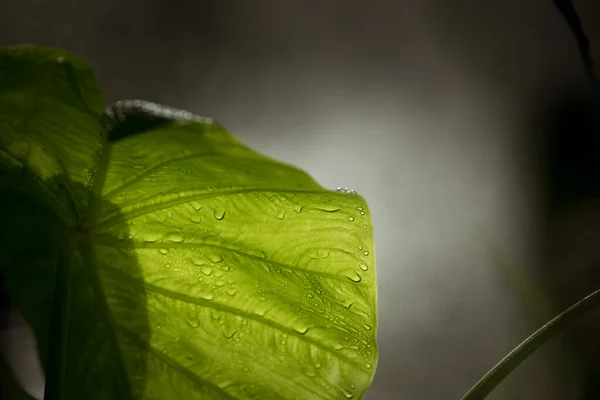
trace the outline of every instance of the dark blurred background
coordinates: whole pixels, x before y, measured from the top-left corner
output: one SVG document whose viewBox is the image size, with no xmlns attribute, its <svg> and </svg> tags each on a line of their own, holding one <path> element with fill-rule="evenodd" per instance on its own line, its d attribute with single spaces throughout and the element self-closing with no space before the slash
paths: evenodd
<svg viewBox="0 0 600 400">
<path fill-rule="evenodd" d="M 87 60 L 94 68 L 108 104 L 122 98 L 140 98 L 183 108 L 218 120 L 254 149 L 307 170 L 326 187 L 351 187 L 367 198 L 374 218 L 379 282 L 379 332 L 380 360 L 368 400 L 417 399 L 457 399 L 512 348 L 554 314 L 600 286 L 599 106 L 589 94 L 576 42 L 551 0 L 287 1 L 277 0 L 115 1 L 21 0 L 0 2 L 0 45 L 32 43 L 61 47 Z M 600 399 L 596 381 L 600 382 L 600 312 L 594 312 L 536 353 L 493 392 L 489 399 Z M 2 312 L 3 349 L 24 386 L 41 398 L 43 385 L 31 335 L 16 313 Z M 600 2 L 593 0 L 574 1 L 592 45 L 592 53 L 600 58 Z"/>
</svg>

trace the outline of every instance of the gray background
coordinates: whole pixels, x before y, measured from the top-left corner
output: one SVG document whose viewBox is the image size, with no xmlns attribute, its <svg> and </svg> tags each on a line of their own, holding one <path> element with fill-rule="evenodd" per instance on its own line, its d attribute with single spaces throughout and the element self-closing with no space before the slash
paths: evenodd
<svg viewBox="0 0 600 400">
<path fill-rule="evenodd" d="M 380 360 L 368 400 L 407 399 L 458 399 L 493 364 L 548 318 L 548 313 L 589 292 L 590 266 L 600 261 L 597 236 L 600 207 L 592 201 L 575 203 L 548 216 L 542 211 L 540 147 L 536 116 L 567 86 L 585 83 L 577 47 L 564 21 L 548 0 L 288 1 L 283 0 L 143 1 L 0 1 L 0 45 L 35 43 L 65 48 L 92 63 L 109 103 L 122 98 L 140 98 L 183 108 L 219 121 L 256 150 L 305 169 L 323 185 L 351 187 L 367 198 L 374 218 L 379 289 L 379 330 Z M 534 355 L 494 392 L 491 399 L 583 399 L 583 351 L 576 349 L 573 337 L 562 336 Z M 44 392 L 38 368 L 31 359 L 34 349 L 25 327 L 15 318 L 2 333 L 9 344 L 6 349 L 22 382 L 39 397 Z M 591 0 L 575 2 L 600 58 L 600 24 L 591 23 L 600 16 L 600 4 Z M 575 341 L 593 346 L 596 335 L 591 333 Z M 498 249 L 505 261 L 499 262 L 492 248 Z"/>
</svg>

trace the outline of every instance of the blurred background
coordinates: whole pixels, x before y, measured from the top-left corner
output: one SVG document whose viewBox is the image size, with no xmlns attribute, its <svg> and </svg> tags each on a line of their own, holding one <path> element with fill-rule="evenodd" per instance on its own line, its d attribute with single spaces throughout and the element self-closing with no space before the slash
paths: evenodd
<svg viewBox="0 0 600 400">
<path fill-rule="evenodd" d="M 273 0 L 119 1 L 21 0 L 0 2 L 0 45 L 34 43 L 63 48 L 88 61 L 94 68 L 108 104 L 123 98 L 151 100 L 214 118 L 257 151 L 302 168 L 328 188 L 343 186 L 356 190 L 368 200 L 374 219 L 378 276 L 380 361 L 367 400 L 418 399 L 458 399 L 494 364 L 550 317 L 600 286 L 600 228 L 598 114 L 595 103 L 584 93 L 587 84 L 574 37 L 550 0 L 291 1 Z M 600 382 L 600 312 L 595 312 L 537 352 L 493 392 L 489 399 L 599 399 L 595 381 Z M 3 352 L 8 355 L 21 382 L 40 399 L 44 391 L 32 337 L 16 313 L 2 313 Z M 592 44 L 593 54 L 600 56 L 600 1 L 580 0 L 574 2 Z"/>
</svg>

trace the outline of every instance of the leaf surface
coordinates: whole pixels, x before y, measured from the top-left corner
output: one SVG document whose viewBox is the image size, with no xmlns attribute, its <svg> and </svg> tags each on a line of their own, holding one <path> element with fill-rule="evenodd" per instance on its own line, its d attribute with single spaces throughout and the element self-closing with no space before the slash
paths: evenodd
<svg viewBox="0 0 600 400">
<path fill-rule="evenodd" d="M 91 71 L 82 62 L 56 50 L 34 47 L 19 47 L 0 51 L 0 179 L 2 219 L 10 228 L 2 230 L 1 272 L 6 276 L 9 292 L 35 330 L 46 370 L 58 371 L 53 392 L 61 399 L 295 399 L 362 398 L 372 380 L 377 360 L 375 266 L 371 220 L 366 202 L 361 196 L 326 190 L 302 171 L 253 152 L 219 125 L 198 122 L 165 124 L 147 131 L 110 141 L 101 124 L 102 101 Z"/>
</svg>

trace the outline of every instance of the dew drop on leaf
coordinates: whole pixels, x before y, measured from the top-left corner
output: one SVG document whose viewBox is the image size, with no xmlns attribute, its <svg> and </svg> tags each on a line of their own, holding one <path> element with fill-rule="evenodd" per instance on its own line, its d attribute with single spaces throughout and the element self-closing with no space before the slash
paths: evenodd
<svg viewBox="0 0 600 400">
<path fill-rule="evenodd" d="M 213 214 L 214 218 L 217 220 L 223 220 L 225 216 L 226 212 L 225 210 L 221 211 L 217 210 L 215 210 Z"/>
<path fill-rule="evenodd" d="M 304 334 L 308 332 L 309 328 L 305 326 L 297 326 L 292 329 L 300 334 Z"/>
<path fill-rule="evenodd" d="M 159 248 L 161 249 L 158 249 L 158 252 L 163 255 L 166 255 L 168 252 L 168 250 L 163 248 Z"/>
<path fill-rule="evenodd" d="M 354 217 L 350 216 L 346 219 L 348 219 L 348 221 L 352 222 L 356 219 Z"/>
<path fill-rule="evenodd" d="M 203 293 L 199 296 L 206 300 L 210 301 L 214 299 L 214 295 L 210 293 Z"/>
<path fill-rule="evenodd" d="M 366 250 L 362 253 L 366 256 L 370 255 L 369 254 L 369 251 L 366 251 Z"/>
<path fill-rule="evenodd" d="M 168 240 L 174 243 L 180 243 L 184 241 L 184 237 L 182 235 L 176 234 L 169 234 L 167 237 Z"/>
<path fill-rule="evenodd" d="M 189 217 L 190 221 L 194 223 L 200 223 L 202 221 L 200 216 L 196 215 L 191 215 L 193 216 Z"/>
<path fill-rule="evenodd" d="M 363 324 L 363 326 L 365 329 L 370 331 L 371 329 L 372 331 L 372 327 L 371 326 L 367 324 Z"/>
<path fill-rule="evenodd" d="M 347 278 L 356 283 L 361 282 L 362 280 L 361 276 L 357 273 L 355 272 L 348 275 L 347 274 Z"/>
<path fill-rule="evenodd" d="M 277 214 L 277 218 L 282 220 L 283 219 L 285 218 L 285 212 L 280 212 Z"/>
<path fill-rule="evenodd" d="M 228 339 L 232 339 L 235 335 L 238 332 L 235 330 L 233 330 L 229 332 L 224 332 L 224 336 Z"/>
<path fill-rule="evenodd" d="M 344 346 L 338 343 L 337 343 L 332 347 L 336 350 L 341 350 L 345 347 Z"/>
<path fill-rule="evenodd" d="M 365 366 L 366 368 L 371 369 L 372 368 L 372 364 L 368 363 L 366 363 Z"/>
<path fill-rule="evenodd" d="M 368 270 L 368 266 L 365 264 L 361 264 L 363 263 L 359 264 L 360 269 L 364 271 L 367 271 Z"/>
<path fill-rule="evenodd" d="M 219 263 L 223 261 L 223 259 L 221 255 L 211 255 L 209 258 L 211 262 L 215 263 Z"/>
<path fill-rule="evenodd" d="M 189 325 L 193 328 L 198 328 L 200 326 L 200 322 L 199 320 L 194 318 L 195 319 L 190 319 L 187 321 L 188 325 Z"/>
<path fill-rule="evenodd" d="M 225 282 L 221 280 L 217 280 L 215 283 L 215 286 L 220 287 L 224 286 L 225 284 Z"/>
<path fill-rule="evenodd" d="M 213 271 L 212 267 L 208 266 L 204 266 L 201 268 L 201 272 L 205 275 L 208 276 L 212 274 L 213 272 Z"/>
<path fill-rule="evenodd" d="M 202 205 L 196 201 L 193 201 L 189 203 L 193 208 L 196 211 L 200 211 L 198 210 L 202 209 Z"/>
<path fill-rule="evenodd" d="M 227 289 L 226 293 L 231 296 L 235 296 L 237 292 L 235 289 Z"/>
</svg>

